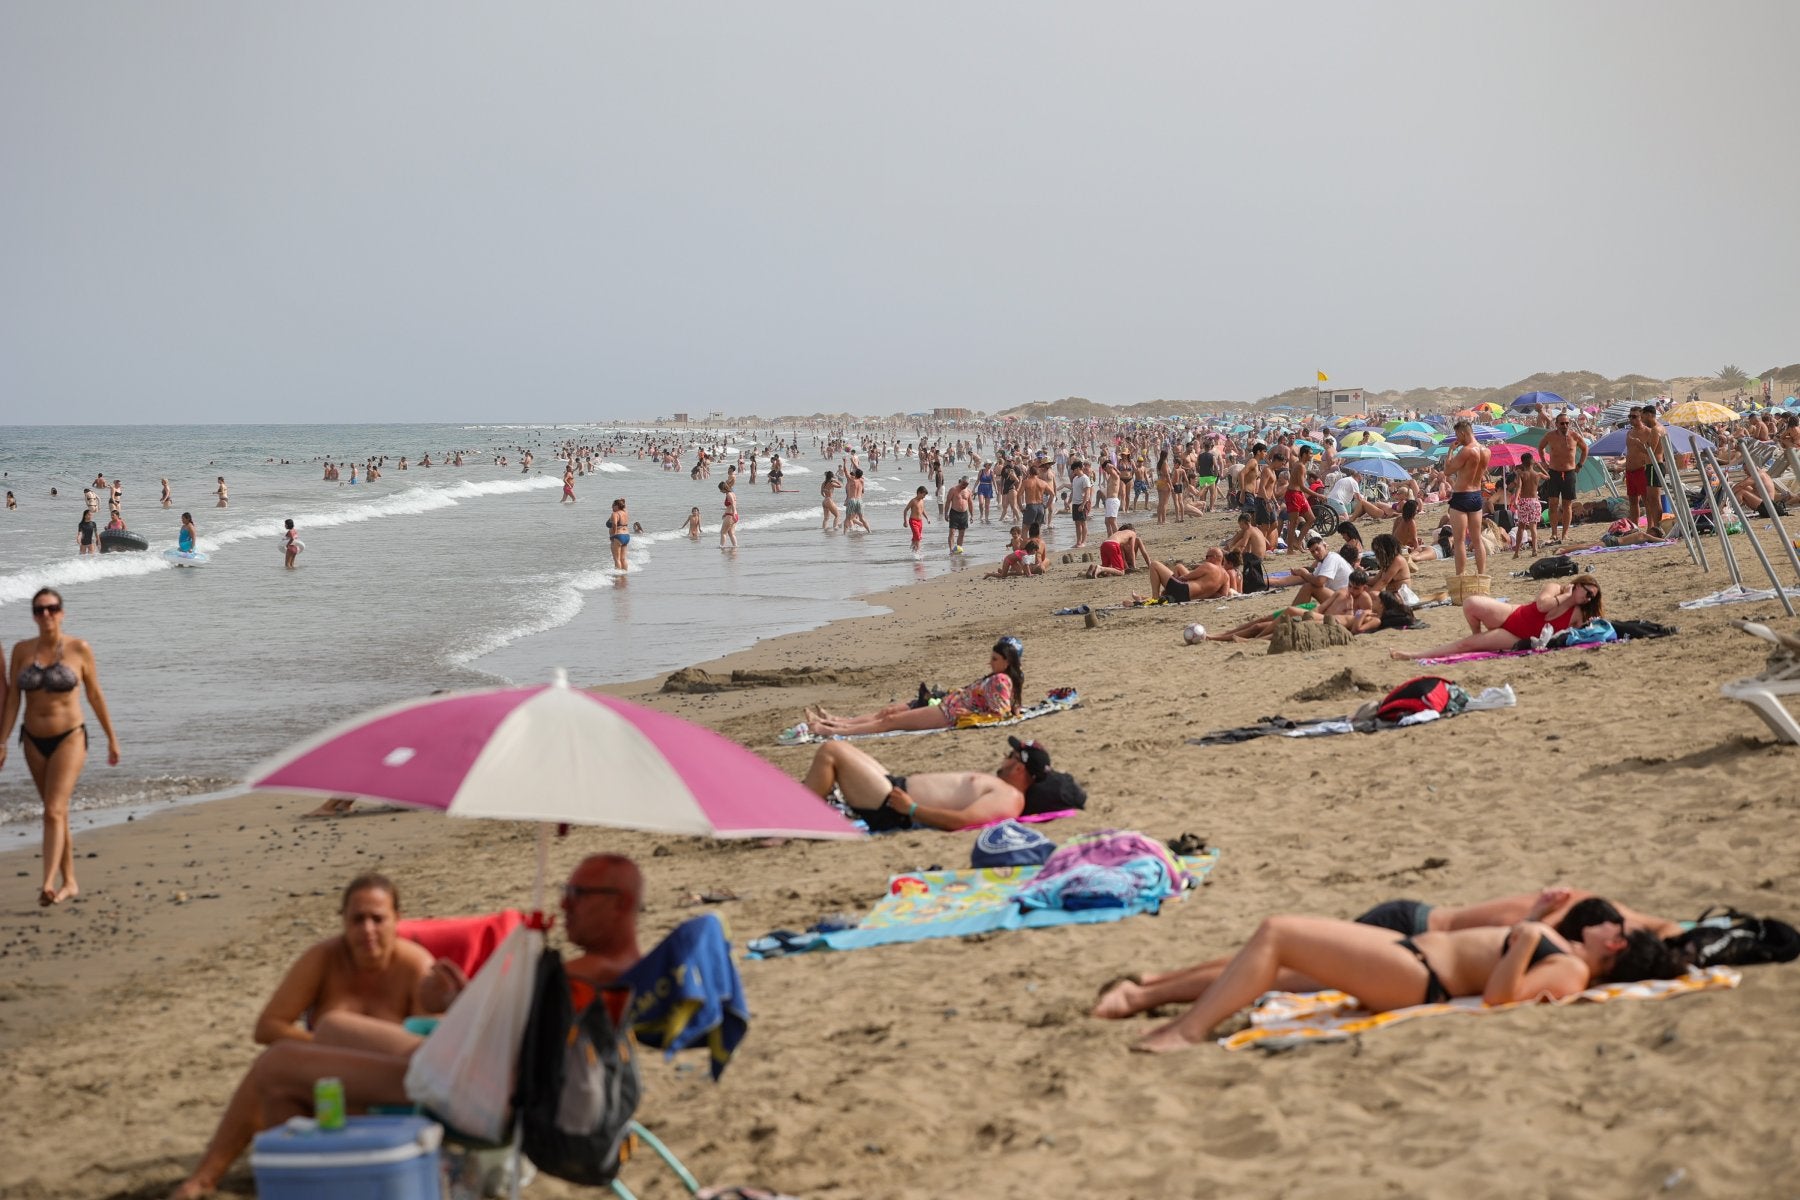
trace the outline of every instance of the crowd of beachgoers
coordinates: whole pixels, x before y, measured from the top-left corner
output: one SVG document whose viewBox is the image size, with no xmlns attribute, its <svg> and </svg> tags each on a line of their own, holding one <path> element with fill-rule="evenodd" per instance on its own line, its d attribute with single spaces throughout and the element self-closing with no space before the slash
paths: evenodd
<svg viewBox="0 0 1800 1200">
<path fill-rule="evenodd" d="M 518 451 L 523 472 L 542 461 L 561 466 L 564 502 L 609 457 L 654 462 L 722 493 L 721 544 L 735 547 L 740 488 L 791 492 L 789 467 L 803 456 L 831 463 L 818 485 L 822 531 L 868 534 L 866 480 L 885 464 L 921 477 L 902 502 L 899 531 L 922 554 L 928 525 L 943 525 L 945 552 L 959 555 L 972 525 L 1007 526 L 1011 544 L 989 578 L 1024 581 L 1063 569 L 1104 583 L 1113 605 L 1192 604 L 1293 588 L 1271 613 L 1187 640 L 1236 642 L 1271 637 L 1282 623 L 1329 624 L 1356 635 L 1413 627 L 1419 607 L 1448 602 L 1445 593 L 1414 586 L 1416 566 L 1446 560 L 1457 579 L 1486 577 L 1489 560 L 1671 539 L 1668 464 L 1685 474 L 1710 470 L 1670 429 L 1707 436 L 1722 475 L 1710 481 L 1751 509 L 1788 504 L 1800 465 L 1800 413 L 1735 412 L 1692 428 L 1673 424 L 1668 399 L 1602 412 L 1539 403 L 1519 412 L 1385 413 L 1343 418 L 1249 414 L 1195 422 L 992 423 L 809 429 L 803 434 L 638 431 Z M 1280 913 L 1265 920 L 1238 954 L 1167 972 L 1108 981 L 1091 1015 L 1118 1020 L 1176 1003 L 1192 1006 L 1134 1042 L 1134 1049 L 1165 1052 L 1199 1043 L 1267 991 L 1343 990 L 1376 1012 L 1475 996 L 1492 1005 L 1573 996 L 1599 983 L 1673 978 L 1686 970 L 1679 922 L 1560 885 L 1453 908 L 1396 898 L 1350 920 Z M 315 946 L 295 965 L 258 1020 L 255 1040 L 270 1046 L 233 1096 L 199 1168 L 176 1191 L 183 1198 L 211 1192 L 256 1130 L 310 1109 L 312 1082 L 326 1074 L 345 1083 L 353 1107 L 405 1101 L 406 1064 L 425 1034 L 401 1023 L 445 1010 L 470 980 L 457 968 L 396 937 L 399 889 L 382 875 L 363 876 L 342 893 L 343 935 Z M 1025 645 L 1010 634 L 993 642 L 984 671 L 968 685 L 849 715 L 813 703 L 782 740 L 819 743 L 804 783 L 872 830 L 967 829 L 1068 813 L 1086 801 L 1071 773 L 1053 769 L 1045 741 L 1012 736 L 998 768 L 898 776 L 848 738 L 1015 722 L 1028 714 Z M 91 646 L 62 632 L 62 596 L 47 588 L 32 599 L 37 635 L 12 646 L 0 736 L 20 720 L 25 761 L 47 805 L 41 905 L 58 905 L 78 894 L 66 808 L 88 748 L 80 691 L 118 753 Z M 604 993 L 640 958 L 634 921 L 644 884 L 630 860 L 608 855 L 582 862 L 563 894 L 564 917 L 581 954 L 570 973 Z M 1585 572 L 1545 581 L 1535 600 L 1508 605 L 1475 588 L 1457 591 L 1468 636 L 1394 657 L 1429 658 L 1527 647 L 1605 615 L 1600 578 Z M 1154 559 L 1145 541 L 1206 520 L 1227 535 L 1201 538 L 1192 562 Z M 433 464 L 428 456 L 326 465 L 325 479 L 351 483 Z M 605 517 L 617 567 L 640 526 L 620 496 Z M 681 530 L 697 540 L 702 526 L 697 505 Z M 1592 448 L 1617 430 L 1616 447 Z"/>
</svg>

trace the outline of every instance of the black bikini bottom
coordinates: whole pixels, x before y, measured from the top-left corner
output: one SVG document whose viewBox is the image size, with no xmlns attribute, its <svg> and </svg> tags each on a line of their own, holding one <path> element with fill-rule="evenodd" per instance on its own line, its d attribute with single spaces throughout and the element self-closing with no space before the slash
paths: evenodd
<svg viewBox="0 0 1800 1200">
<path fill-rule="evenodd" d="M 30 734 L 21 726 L 21 736 L 20 741 L 22 746 L 28 742 L 36 748 L 41 757 L 47 760 L 54 755 L 64 740 L 78 731 L 83 735 L 84 748 L 88 747 L 89 741 L 84 723 L 63 732 L 45 737 Z"/>
<path fill-rule="evenodd" d="M 1422 952 L 1410 937 L 1402 937 L 1398 943 L 1416 958 L 1427 972 L 1426 988 L 1422 1004 L 1448 1003 L 1452 997 Z"/>
</svg>

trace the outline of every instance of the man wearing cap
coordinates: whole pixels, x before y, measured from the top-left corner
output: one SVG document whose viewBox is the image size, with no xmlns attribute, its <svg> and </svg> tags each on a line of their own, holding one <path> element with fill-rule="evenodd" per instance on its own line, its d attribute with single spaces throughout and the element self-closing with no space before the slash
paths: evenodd
<svg viewBox="0 0 1800 1200">
<path fill-rule="evenodd" d="M 909 828 L 931 828 L 954 831 L 1015 817 L 1085 807 L 1086 792 L 1066 773 L 1052 771 L 1049 752 L 1035 741 L 1008 737 L 1009 751 L 995 772 L 935 772 L 905 776 L 892 774 L 870 754 L 843 740 L 829 741 L 819 746 L 802 782 L 823 799 L 836 787 L 847 805 L 875 831 Z"/>
</svg>

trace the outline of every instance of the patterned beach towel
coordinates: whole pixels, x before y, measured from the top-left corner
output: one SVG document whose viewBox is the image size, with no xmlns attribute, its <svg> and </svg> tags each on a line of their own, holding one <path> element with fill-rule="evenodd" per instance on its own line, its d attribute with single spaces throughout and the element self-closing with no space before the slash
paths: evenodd
<svg viewBox="0 0 1800 1200">
<path fill-rule="evenodd" d="M 994 728 L 1014 725 L 1030 720 L 1079 707 L 1080 699 L 1077 690 L 1071 688 L 1056 690 L 1037 703 L 1024 708 L 1014 717 L 989 719 L 975 714 L 953 725 L 938 729 L 896 731 L 851 735 L 822 735 L 814 733 L 803 724 L 782 731 L 777 738 L 778 744 L 786 746 L 816 744 L 831 740 L 860 740 L 937 734 L 951 729 L 976 728 Z"/>
<path fill-rule="evenodd" d="M 1461 997 L 1445 1003 L 1418 1005 L 1377 1014 L 1361 1009 L 1353 996 L 1333 990 L 1312 993 L 1269 992 L 1250 1014 L 1252 1025 L 1218 1042 L 1227 1051 L 1254 1045 L 1291 1045 L 1298 1042 L 1339 1040 L 1414 1019 L 1456 1013 L 1480 1016 L 1539 1002 L 1525 1001 L 1488 1007 L 1479 997 Z M 1738 987 L 1741 973 L 1727 967 L 1712 967 L 1677 979 L 1601 985 L 1553 1003 L 1561 1005 L 1631 999 L 1662 999 L 1707 990 Z"/>
<path fill-rule="evenodd" d="M 1678 606 L 1683 609 L 1698 609 L 1734 603 L 1771 601 L 1777 599 L 1775 589 L 1747 589 L 1738 584 L 1720 591 L 1697 599 L 1681 602 Z M 1800 599 L 1800 589 L 1789 587 L 1783 589 L 1790 599 Z"/>
<path fill-rule="evenodd" d="M 949 937 L 960 937 L 1006 929 L 1112 922 L 1142 912 L 1159 912 L 1160 900 L 1147 900 L 1131 908 L 1055 909 L 1020 909 L 1019 894 L 1038 874 L 1040 866 L 1023 866 L 917 872 L 890 878 L 888 893 L 855 928 L 811 935 L 799 946 L 784 938 L 778 945 L 759 938 L 747 945 L 746 958 L 771 957 L 804 949 L 844 950 Z M 1179 858 L 1180 865 L 1196 887 L 1218 862 L 1220 851 L 1211 848 L 1198 855 Z"/>
</svg>

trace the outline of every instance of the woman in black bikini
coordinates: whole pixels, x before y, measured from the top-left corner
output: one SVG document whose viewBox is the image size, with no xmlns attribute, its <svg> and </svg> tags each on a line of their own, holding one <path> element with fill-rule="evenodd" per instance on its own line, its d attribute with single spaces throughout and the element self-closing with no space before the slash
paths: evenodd
<svg viewBox="0 0 1800 1200">
<path fill-rule="evenodd" d="M 1398 935 L 1394 929 L 1331 918 L 1290 915 L 1269 917 L 1188 1012 L 1151 1032 L 1133 1048 L 1148 1052 L 1174 1051 L 1206 1040 L 1217 1025 L 1283 981 L 1299 980 L 1355 995 L 1366 1009 L 1381 1012 L 1465 996 L 1481 996 L 1487 1005 L 1572 996 L 1600 981 L 1674 977 L 1682 972 L 1659 939 L 1646 929 L 1625 935 L 1623 918 L 1615 907 L 1596 897 L 1575 905 L 1555 929 L 1538 921 L 1521 921 L 1509 929 L 1492 927 Z"/>
<path fill-rule="evenodd" d="M 67 637 L 62 633 L 63 601 L 59 593 L 46 587 L 32 597 L 32 612 L 40 633 L 14 645 L 9 685 L 0 719 L 0 767 L 4 767 L 7 738 L 23 703 L 21 738 L 26 762 L 44 804 L 43 879 L 38 903 L 44 907 L 77 896 L 68 813 L 71 796 L 87 755 L 88 737 L 76 688 L 85 685 L 88 700 L 108 738 L 110 766 L 119 763 L 119 747 L 99 683 L 94 655 L 85 640 Z"/>
</svg>

